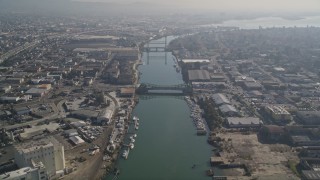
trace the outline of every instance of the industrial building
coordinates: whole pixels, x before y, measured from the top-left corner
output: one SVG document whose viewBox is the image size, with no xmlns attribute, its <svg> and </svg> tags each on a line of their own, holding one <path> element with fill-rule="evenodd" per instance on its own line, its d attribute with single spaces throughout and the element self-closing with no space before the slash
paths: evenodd
<svg viewBox="0 0 320 180">
<path fill-rule="evenodd" d="M 16 96 L 12 97 L 8 96 L 1 96 L 0 98 L 0 102 L 7 103 L 15 103 L 19 101 L 20 99 L 20 97 Z"/>
<path fill-rule="evenodd" d="M 226 79 L 223 73 L 215 73 L 211 76 L 211 80 L 214 82 L 226 82 Z"/>
<path fill-rule="evenodd" d="M 84 110 L 79 110 L 71 112 L 71 115 L 76 118 L 84 120 L 96 120 L 99 114 L 99 112 L 97 111 L 95 111 L 83 109 Z"/>
<path fill-rule="evenodd" d="M 264 140 L 270 142 L 278 142 L 284 139 L 285 131 L 283 127 L 275 125 L 264 125 L 259 131 L 259 137 Z"/>
<path fill-rule="evenodd" d="M 206 59 L 182 59 L 182 62 L 186 64 L 189 63 L 206 63 L 206 64 L 210 63 L 210 60 Z"/>
<path fill-rule="evenodd" d="M 231 128 L 255 128 L 260 127 L 263 123 L 259 118 L 251 117 L 228 117 L 227 120 L 228 126 Z"/>
<path fill-rule="evenodd" d="M 239 114 L 235 107 L 228 104 L 223 104 L 225 105 L 221 105 L 219 108 L 221 112 L 225 115 L 230 117 L 231 116 L 238 116 Z"/>
<path fill-rule="evenodd" d="M 188 70 L 188 77 L 189 81 L 201 81 L 199 82 L 206 81 L 210 81 L 211 77 L 210 79 L 210 75 L 208 71 L 206 70 Z"/>
<path fill-rule="evenodd" d="M 270 105 L 269 105 L 265 107 L 266 112 L 270 115 L 271 115 L 272 118 L 277 121 L 290 121 L 292 120 L 292 116 L 291 115 L 287 110 L 280 106 Z"/>
<path fill-rule="evenodd" d="M 25 106 L 23 107 L 15 107 L 13 110 L 13 112 L 17 115 L 25 115 L 31 113 L 31 109 Z"/>
<path fill-rule="evenodd" d="M 135 92 L 135 88 L 131 87 L 132 88 L 122 88 L 121 87 L 119 96 L 122 97 L 132 97 L 133 96 Z"/>
<path fill-rule="evenodd" d="M 46 93 L 46 89 L 36 88 L 32 88 L 28 90 L 25 94 L 30 95 L 33 97 L 41 97 Z"/>
<path fill-rule="evenodd" d="M 319 171 L 309 170 L 302 170 L 302 179 L 305 180 L 316 180 L 320 179 L 320 173 Z"/>
<path fill-rule="evenodd" d="M 318 111 L 299 111 L 296 113 L 298 118 L 307 125 L 320 125 L 320 112 Z"/>
<path fill-rule="evenodd" d="M 4 179 L 17 180 L 23 180 L 21 179 L 30 180 L 43 180 L 48 179 L 46 172 L 46 170 L 42 163 L 37 163 L 39 164 L 34 164 L 34 167 L 24 167 L 14 171 L 8 172 L 5 173 L 0 175 L 0 179 L 6 180 Z"/>
<path fill-rule="evenodd" d="M 56 177 L 60 176 L 64 174 L 65 165 L 64 146 L 58 142 L 55 138 L 51 137 L 41 139 L 19 144 L 15 146 L 15 162 L 19 168 L 28 167 L 33 167 L 35 163 L 41 162 L 44 166 L 48 175 L 49 179 L 52 177 Z"/>
<path fill-rule="evenodd" d="M 66 130 L 65 129 L 64 134 L 66 137 L 78 136 L 79 135 L 76 129 L 68 129 L 70 130 Z"/>
<path fill-rule="evenodd" d="M 68 139 L 70 139 L 70 141 L 72 141 L 74 145 L 78 145 L 84 143 L 85 141 L 81 138 L 78 136 L 72 136 Z"/>
<path fill-rule="evenodd" d="M 214 101 L 216 105 L 221 106 L 219 105 L 226 104 L 230 104 L 230 102 L 223 94 L 219 93 L 215 94 L 214 93 L 211 97 Z"/>
<path fill-rule="evenodd" d="M 109 110 L 106 110 L 102 112 L 98 115 L 97 119 L 97 123 L 99 123 L 103 125 L 109 124 L 113 115 L 113 111 Z"/>
</svg>

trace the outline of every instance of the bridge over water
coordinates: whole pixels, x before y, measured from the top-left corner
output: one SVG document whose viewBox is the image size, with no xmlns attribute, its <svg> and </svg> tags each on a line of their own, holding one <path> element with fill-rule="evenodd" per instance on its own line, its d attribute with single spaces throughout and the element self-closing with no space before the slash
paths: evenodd
<svg viewBox="0 0 320 180">
<path fill-rule="evenodd" d="M 167 37 L 165 37 L 164 40 L 160 41 L 155 40 L 151 41 L 144 46 L 143 49 L 143 53 L 144 51 L 147 55 L 147 63 L 149 66 L 149 61 L 151 56 L 153 56 L 149 54 L 156 54 L 157 58 L 159 55 L 160 54 L 162 54 L 163 58 L 164 56 L 165 64 L 167 64 Z M 159 53 L 160 52 L 162 53 Z"/>
<path fill-rule="evenodd" d="M 192 89 L 191 85 L 186 84 L 168 85 L 159 85 L 146 83 L 142 83 L 136 90 L 137 94 L 164 94 L 177 95 L 181 95 L 192 94 Z"/>
</svg>

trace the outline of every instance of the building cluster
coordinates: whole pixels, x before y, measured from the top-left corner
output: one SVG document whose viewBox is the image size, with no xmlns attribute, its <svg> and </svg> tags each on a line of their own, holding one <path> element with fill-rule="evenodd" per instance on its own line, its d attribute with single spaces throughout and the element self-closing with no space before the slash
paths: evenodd
<svg viewBox="0 0 320 180">
<path fill-rule="evenodd" d="M 316 47 L 320 47 L 319 41 L 319 28 L 307 27 L 305 28 L 272 28 L 252 30 L 248 31 L 244 30 L 221 31 L 218 28 L 209 33 L 200 33 L 183 38 L 179 38 L 171 44 L 176 56 L 182 58 L 179 62 L 184 79 L 192 85 L 195 95 L 200 99 L 207 99 L 208 106 L 214 105 L 215 109 L 219 111 L 219 116 L 224 119 L 223 127 L 230 131 L 241 130 L 252 130 L 256 131 L 260 140 L 269 143 L 283 143 L 298 149 L 302 149 L 299 155 L 302 179 L 319 179 L 320 175 L 318 168 L 319 164 L 319 145 L 320 140 L 319 131 L 320 118 L 319 81 L 320 81 L 318 60 L 319 54 L 312 50 Z M 210 52 L 219 52 L 214 56 L 209 56 Z M 190 44 L 196 42 L 201 39 L 202 44 Z M 217 121 L 217 118 L 206 120 L 208 121 Z"/>
<path fill-rule="evenodd" d="M 139 63 L 140 55 L 139 47 L 141 42 L 159 34 L 160 24 L 148 18 L 143 18 L 142 22 L 153 22 L 147 27 L 143 24 L 129 22 L 131 18 L 124 20 L 109 18 L 103 20 L 56 17 L 40 17 L 36 15 L 25 17 L 20 15 L 8 16 L 0 13 L 0 122 L 1 126 L 0 151 L 5 153 L 14 143 L 17 153 L 13 162 L 7 160 L 13 158 L 11 154 L 5 157 L 0 155 L 0 179 L 58 179 L 61 175 L 68 174 L 79 166 L 70 157 L 77 155 L 79 163 L 89 158 L 87 153 L 80 153 L 81 147 L 93 155 L 106 148 L 103 138 L 110 132 L 106 133 L 105 127 L 117 129 L 115 136 L 118 142 L 125 132 L 125 126 L 134 105 L 133 99 L 135 92 L 135 85 L 138 75 L 133 68 Z M 31 141 L 48 136 L 50 140 Z M 91 142 L 98 146 L 88 147 Z M 64 160 L 63 153 L 67 153 Z M 6 163 L 11 164 L 8 169 Z M 112 119 L 117 119 L 116 124 Z M 15 168 L 16 163 L 19 169 Z"/>
<path fill-rule="evenodd" d="M 14 151 L 14 160 L 17 165 L 20 169 L 2 174 L 0 175 L 1 179 L 56 179 L 63 176 L 65 172 L 65 166 L 64 147 L 57 140 L 52 137 L 42 139 L 38 140 L 34 140 L 30 142 L 22 143 L 15 146 Z"/>
</svg>

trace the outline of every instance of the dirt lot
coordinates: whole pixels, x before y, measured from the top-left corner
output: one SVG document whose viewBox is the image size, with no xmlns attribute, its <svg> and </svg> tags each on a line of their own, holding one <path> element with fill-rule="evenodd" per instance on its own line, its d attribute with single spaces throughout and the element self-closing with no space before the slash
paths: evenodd
<svg viewBox="0 0 320 180">
<path fill-rule="evenodd" d="M 101 179 L 103 176 L 105 172 L 104 166 L 106 166 L 110 165 L 110 162 L 108 162 L 102 161 L 103 155 L 103 151 L 106 146 L 107 142 L 107 138 L 111 132 L 112 128 L 108 127 L 110 128 L 104 128 L 102 135 L 92 143 L 85 143 L 81 145 L 75 146 L 68 146 L 68 149 L 65 150 L 66 167 L 73 168 L 74 168 L 75 171 L 68 175 L 64 176 L 64 179 L 77 179 L 82 180 Z M 90 156 L 88 152 L 83 152 L 83 149 L 87 149 L 93 145 L 93 144 L 98 145 L 101 147 L 100 152 L 95 155 L 91 156 Z M 66 141 L 63 143 L 67 144 L 68 142 L 61 137 L 60 137 L 59 141 L 61 142 Z M 82 162 L 79 161 L 80 156 L 86 159 L 86 161 Z"/>
<path fill-rule="evenodd" d="M 238 132 L 225 132 L 217 135 L 223 139 L 223 150 L 222 156 L 226 162 L 233 163 L 242 163 L 247 165 L 251 169 L 252 175 L 250 178 L 267 179 L 272 179 L 278 177 L 275 179 L 286 179 L 290 180 L 295 179 L 299 179 L 287 166 L 289 160 L 295 162 L 300 162 L 296 151 L 290 147 L 286 145 L 280 144 L 262 144 L 259 142 L 256 134 L 251 134 L 245 135 Z"/>
</svg>

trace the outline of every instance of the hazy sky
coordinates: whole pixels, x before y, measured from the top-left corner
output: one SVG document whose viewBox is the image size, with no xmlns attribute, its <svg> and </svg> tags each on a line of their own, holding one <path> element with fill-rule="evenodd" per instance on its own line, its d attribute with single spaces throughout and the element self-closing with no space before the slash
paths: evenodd
<svg viewBox="0 0 320 180">
<path fill-rule="evenodd" d="M 320 11 L 320 0 L 74 0 L 77 1 L 86 1 L 91 2 L 89 1 L 110 2 L 123 3 L 146 2 L 155 3 L 170 4 L 175 5 L 179 7 L 189 7 L 206 9 L 225 10 L 238 10 L 243 11 L 247 10 L 258 11 L 300 11 L 298 12 L 305 11 Z"/>
</svg>

